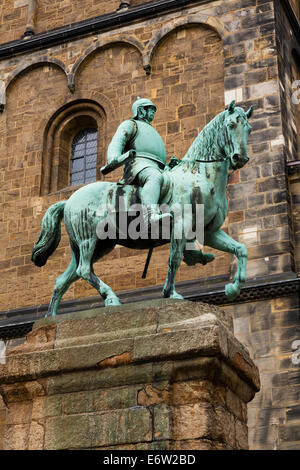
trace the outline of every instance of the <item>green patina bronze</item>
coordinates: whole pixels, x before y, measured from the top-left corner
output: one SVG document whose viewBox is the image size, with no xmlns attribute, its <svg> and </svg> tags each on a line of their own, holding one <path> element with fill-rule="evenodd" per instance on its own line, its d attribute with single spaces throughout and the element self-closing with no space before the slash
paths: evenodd
<svg viewBox="0 0 300 470">
<path fill-rule="evenodd" d="M 237 270 L 232 283 L 226 285 L 225 292 L 228 299 L 235 300 L 246 280 L 246 266 L 248 254 L 246 246 L 234 240 L 221 229 L 227 214 L 226 189 L 229 171 L 233 171 L 242 167 L 248 162 L 247 142 L 251 129 L 248 121 L 253 111 L 252 107 L 246 112 L 232 102 L 225 111 L 216 116 L 199 134 L 182 160 L 173 159 L 166 167 L 166 153 L 162 139 L 151 125 L 156 109 L 155 105 L 148 100 L 138 99 L 133 106 L 133 119 L 126 121 L 120 125 L 108 149 L 108 165 L 101 170 L 106 173 L 125 163 L 123 179 L 117 183 L 97 182 L 81 187 L 66 201 L 58 202 L 49 208 L 42 221 L 42 229 L 37 242 L 33 249 L 32 260 L 38 266 L 43 266 L 59 244 L 61 221 L 63 217 L 70 240 L 72 251 L 72 259 L 67 269 L 56 281 L 47 316 L 56 315 L 59 304 L 63 295 L 74 281 L 81 278 L 96 288 L 105 301 L 105 305 L 120 305 L 120 300 L 110 287 L 94 275 L 93 264 L 112 250 L 116 244 L 136 249 L 150 249 L 150 254 L 155 247 L 170 243 L 169 269 L 163 291 L 164 298 L 183 299 L 175 290 L 175 277 L 182 260 L 188 265 L 205 264 L 213 260 L 214 256 L 195 249 L 187 249 L 187 243 L 195 240 L 185 235 L 196 222 L 195 210 L 187 217 L 174 217 L 172 212 L 164 213 L 151 209 L 151 205 L 158 202 L 172 207 L 176 204 L 183 208 L 185 204 L 192 204 L 192 208 L 199 204 L 204 204 L 204 245 L 236 255 L 238 261 Z M 116 213 L 120 212 L 119 201 L 121 196 L 129 209 L 134 203 L 142 202 L 147 208 L 147 227 L 151 227 L 152 222 L 161 223 L 162 219 L 170 220 L 172 229 L 169 239 L 123 239 L 120 235 L 120 227 L 116 226 L 118 238 L 102 240 L 97 236 L 97 228 L 103 221 L 107 214 L 99 213 L 99 207 L 116 206 Z M 173 236 L 179 232 L 184 235 L 180 238 Z"/>
<path fill-rule="evenodd" d="M 159 203 L 160 195 L 164 179 L 163 172 L 166 166 L 166 152 L 164 143 L 160 135 L 151 125 L 155 115 L 156 107 L 150 100 L 139 98 L 132 106 L 133 119 L 124 121 L 117 130 L 108 148 L 107 158 L 110 171 L 119 166 L 119 162 L 125 163 L 123 179 L 118 184 L 132 184 L 140 187 L 140 198 L 143 205 L 148 208 L 149 223 L 171 215 L 169 214 L 160 214 L 152 206 Z M 108 171 L 106 166 L 101 170 L 105 175 Z M 128 159 L 124 161 L 124 156 Z"/>
</svg>

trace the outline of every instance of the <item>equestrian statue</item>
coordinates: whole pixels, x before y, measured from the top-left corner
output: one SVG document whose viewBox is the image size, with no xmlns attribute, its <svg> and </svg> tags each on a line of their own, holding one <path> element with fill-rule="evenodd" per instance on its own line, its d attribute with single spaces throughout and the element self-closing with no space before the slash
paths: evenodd
<svg viewBox="0 0 300 470">
<path fill-rule="evenodd" d="M 144 274 L 149 263 L 152 251 L 157 247 L 170 243 L 169 267 L 163 290 L 164 298 L 184 299 L 175 289 L 175 277 L 182 260 L 188 265 L 206 264 L 214 260 L 214 254 L 204 253 L 193 244 L 197 239 L 191 227 L 195 227 L 197 220 L 196 206 L 203 206 L 203 245 L 225 252 L 234 254 L 238 260 L 236 273 L 232 283 L 225 285 L 225 295 L 231 302 L 238 296 L 246 280 L 247 247 L 233 239 L 221 229 L 227 215 L 228 208 L 226 194 L 229 173 L 241 168 L 249 161 L 247 143 L 251 128 L 248 121 L 253 112 L 253 106 L 246 112 L 232 101 L 228 107 L 205 126 L 194 141 L 182 160 L 173 157 L 167 166 L 166 161 L 166 152 L 163 140 L 151 124 L 157 108 L 149 99 L 139 98 L 132 105 L 133 117 L 121 123 L 110 143 L 107 154 L 108 164 L 100 170 L 106 174 L 124 165 L 123 178 L 116 183 L 99 181 L 80 187 L 68 200 L 53 204 L 47 211 L 41 223 L 42 229 L 32 252 L 32 261 L 38 266 L 45 265 L 50 255 L 56 250 L 61 238 L 61 222 L 63 217 L 72 252 L 72 258 L 66 271 L 56 279 L 53 294 L 46 317 L 56 315 L 62 297 L 74 281 L 82 278 L 95 288 L 103 298 L 106 306 L 116 306 L 121 304 L 120 300 L 111 288 L 95 275 L 92 265 L 119 245 L 134 249 L 148 249 L 149 253 Z M 121 214 L 126 214 L 128 226 L 133 220 L 130 208 L 138 204 L 143 208 L 143 229 L 139 238 L 130 236 L 121 224 Z M 112 223 L 116 236 L 101 236 L 109 223 L 108 208 L 113 208 L 116 215 Z M 181 217 L 171 209 L 177 207 L 184 208 L 188 204 L 193 210 Z M 159 227 L 155 237 L 148 236 L 154 225 Z M 170 227 L 169 234 L 163 232 L 162 227 L 167 221 Z"/>
</svg>

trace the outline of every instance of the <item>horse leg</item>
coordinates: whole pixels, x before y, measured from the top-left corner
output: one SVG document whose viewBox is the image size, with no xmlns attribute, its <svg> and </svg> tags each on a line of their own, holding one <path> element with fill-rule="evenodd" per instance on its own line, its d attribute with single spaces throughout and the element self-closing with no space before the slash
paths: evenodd
<svg viewBox="0 0 300 470">
<path fill-rule="evenodd" d="M 78 275 L 76 274 L 77 264 L 76 257 L 73 251 L 71 261 L 68 267 L 64 273 L 56 279 L 53 294 L 51 299 L 46 317 L 55 316 L 57 313 L 58 308 L 62 297 L 74 281 L 78 280 Z"/>
<path fill-rule="evenodd" d="M 169 267 L 168 272 L 163 291 L 163 294 L 165 298 L 179 299 L 183 301 L 184 297 L 176 292 L 175 285 L 175 279 L 177 271 L 181 263 L 183 255 L 183 251 L 185 246 L 185 240 L 179 239 L 174 239 L 171 243 L 169 262 Z"/>
<path fill-rule="evenodd" d="M 248 251 L 246 245 L 240 243 L 234 240 L 227 234 L 223 230 L 219 230 L 215 232 L 205 233 L 205 245 L 209 246 L 218 250 L 231 253 L 235 255 L 238 259 L 237 271 L 235 275 L 232 283 L 226 285 L 225 290 L 226 297 L 231 301 L 235 299 L 240 293 L 241 289 L 245 283 L 246 279 L 246 270 L 248 255 Z"/>
<path fill-rule="evenodd" d="M 93 261 L 97 240 L 95 239 L 86 239 L 81 242 L 79 246 L 79 264 L 76 272 L 78 276 L 82 278 L 98 291 L 104 300 L 105 302 L 105 306 L 121 305 L 120 299 L 116 295 L 111 288 L 102 281 L 94 274 L 93 265 Z"/>
</svg>

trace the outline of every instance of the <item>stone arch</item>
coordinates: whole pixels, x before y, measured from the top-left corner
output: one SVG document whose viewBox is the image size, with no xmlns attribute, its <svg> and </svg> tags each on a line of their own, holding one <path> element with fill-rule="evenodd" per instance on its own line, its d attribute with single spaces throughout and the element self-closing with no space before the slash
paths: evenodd
<svg viewBox="0 0 300 470">
<path fill-rule="evenodd" d="M 53 65 L 57 67 L 63 71 L 66 76 L 66 78 L 68 74 L 65 66 L 62 61 L 52 58 L 54 59 L 48 59 L 44 61 L 39 59 L 33 60 L 29 62 L 22 64 L 14 70 L 10 76 L 8 77 L 6 87 L 6 92 L 8 89 L 15 80 L 22 74 L 34 68 L 47 65 Z"/>
<path fill-rule="evenodd" d="M 96 127 L 100 131 L 101 137 L 98 142 L 98 156 L 103 155 L 106 145 L 106 113 L 103 107 L 99 103 L 94 100 L 88 99 L 79 99 L 68 103 L 56 111 L 45 126 L 43 147 L 42 166 L 42 174 L 40 194 L 43 195 L 60 190 L 68 186 L 69 168 L 69 156 L 70 145 L 77 132 L 87 127 Z M 97 177 L 102 177 L 99 173 Z"/>
<path fill-rule="evenodd" d="M 154 54 L 160 43 L 170 34 L 175 30 L 182 27 L 186 27 L 198 25 L 207 26 L 216 31 L 222 40 L 229 32 L 228 28 L 225 25 L 220 19 L 211 16 L 200 14 L 196 15 L 191 15 L 184 18 L 178 18 L 166 24 L 152 39 L 149 43 L 146 51 L 143 56 L 143 66 L 145 70 L 148 75 L 151 71 L 151 65 Z"/>
<path fill-rule="evenodd" d="M 101 50 L 113 45 L 120 44 L 124 44 L 132 46 L 139 52 L 144 63 L 144 49 L 141 43 L 134 38 L 130 37 L 126 37 L 121 35 L 115 39 L 101 40 L 97 41 L 94 45 L 90 47 L 84 52 L 83 56 L 79 58 L 73 66 L 72 70 L 68 76 L 68 86 L 72 94 L 75 90 L 76 84 L 76 77 L 78 72 L 83 65 L 89 57 L 97 51 Z"/>
<path fill-rule="evenodd" d="M 62 70 L 64 74 L 68 77 L 68 73 L 65 66 L 62 61 L 54 58 L 45 60 L 36 59 L 23 63 L 19 66 L 10 74 L 6 80 L 6 84 L 4 84 L 4 81 L 1 81 L 0 94 L 0 111 L 3 111 L 6 103 L 7 92 L 10 87 L 20 76 L 29 71 L 35 68 L 42 67 L 46 65 L 50 65 L 55 66 Z"/>
</svg>

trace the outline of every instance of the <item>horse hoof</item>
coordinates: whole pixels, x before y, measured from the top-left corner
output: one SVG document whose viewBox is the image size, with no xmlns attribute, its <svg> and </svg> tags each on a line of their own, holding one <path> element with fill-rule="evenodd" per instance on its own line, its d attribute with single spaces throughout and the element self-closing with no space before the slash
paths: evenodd
<svg viewBox="0 0 300 470">
<path fill-rule="evenodd" d="M 210 253 L 202 253 L 201 260 L 202 258 L 201 264 L 205 265 L 213 261 L 214 261 L 215 257 L 215 255 Z"/>
<path fill-rule="evenodd" d="M 52 316 L 56 316 L 56 314 L 49 312 L 47 312 L 44 318 L 51 318 Z"/>
<path fill-rule="evenodd" d="M 184 300 L 184 298 L 181 294 L 176 293 L 172 294 L 169 298 L 171 299 Z"/>
<path fill-rule="evenodd" d="M 105 301 L 105 306 L 117 306 L 122 305 L 120 299 L 118 297 L 114 296 L 115 297 L 107 297 Z"/>
<path fill-rule="evenodd" d="M 240 289 L 234 284 L 230 283 L 232 284 L 227 284 L 225 287 L 225 292 L 226 298 L 230 301 L 232 301 L 236 299 L 240 293 Z"/>
</svg>

